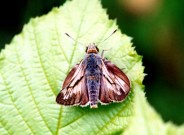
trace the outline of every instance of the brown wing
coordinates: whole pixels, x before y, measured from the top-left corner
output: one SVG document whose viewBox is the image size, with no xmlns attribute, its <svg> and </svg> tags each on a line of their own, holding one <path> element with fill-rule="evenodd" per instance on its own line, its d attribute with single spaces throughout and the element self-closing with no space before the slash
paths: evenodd
<svg viewBox="0 0 184 135">
<path fill-rule="evenodd" d="M 101 82 L 100 95 L 99 100 L 100 98 L 101 103 L 118 102 L 123 101 L 129 92 L 130 90 L 130 82 L 128 78 L 117 66 L 113 64 L 109 61 L 104 61 L 106 60 L 102 61 L 102 73 Z"/>
<path fill-rule="evenodd" d="M 87 104 L 89 100 L 88 98 L 87 87 L 85 81 L 84 70 L 85 72 L 85 67 L 82 63 L 78 64 L 70 71 L 63 84 L 62 90 L 61 90 L 56 99 L 56 101 L 58 104 L 67 105 L 79 105 L 83 106 Z"/>
</svg>

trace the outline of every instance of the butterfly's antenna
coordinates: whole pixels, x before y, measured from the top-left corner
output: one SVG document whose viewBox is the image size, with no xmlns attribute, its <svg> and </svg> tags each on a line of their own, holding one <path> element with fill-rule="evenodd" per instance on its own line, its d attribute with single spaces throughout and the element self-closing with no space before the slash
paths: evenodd
<svg viewBox="0 0 184 135">
<path fill-rule="evenodd" d="M 98 43 L 98 44 L 104 42 L 105 41 L 115 33 L 116 33 L 117 29 L 115 29 L 108 37 L 103 40 L 99 42 Z"/>
<path fill-rule="evenodd" d="M 79 43 L 79 44 L 83 45 L 84 44 L 78 41 L 72 37 L 67 33 L 65 33 L 66 35 L 74 41 Z"/>
</svg>

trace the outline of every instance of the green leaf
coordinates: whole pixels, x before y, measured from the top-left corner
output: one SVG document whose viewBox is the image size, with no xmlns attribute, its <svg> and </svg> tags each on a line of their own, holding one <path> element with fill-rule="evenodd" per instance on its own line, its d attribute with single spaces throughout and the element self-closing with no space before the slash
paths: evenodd
<svg viewBox="0 0 184 135">
<path fill-rule="evenodd" d="M 34 134 L 38 135 L 75 134 L 89 134 L 93 135 L 100 134 L 116 134 L 127 133 L 139 130 L 134 121 L 139 118 L 137 111 L 141 109 L 145 114 L 144 110 L 149 109 L 149 106 L 145 99 L 144 95 L 138 95 L 144 91 L 140 89 L 144 76 L 142 62 L 142 58 L 137 54 L 132 46 L 131 38 L 123 34 L 119 31 L 104 42 L 98 44 L 99 50 L 107 49 L 105 56 L 124 71 L 131 80 L 131 92 L 124 102 L 120 103 L 115 103 L 105 106 L 101 106 L 97 109 L 84 108 L 78 107 L 67 107 L 56 104 L 55 99 L 61 88 L 63 80 L 74 65 L 80 62 L 85 56 L 85 45 L 81 45 L 77 41 L 84 43 L 99 42 L 104 40 L 108 36 L 117 28 L 116 21 L 109 20 L 105 11 L 98 0 L 89 1 L 82 0 L 67 1 L 61 8 L 54 8 L 51 12 L 46 15 L 32 19 L 23 29 L 19 35 L 15 36 L 10 45 L 6 45 L 6 48 L 0 53 L 0 133 L 3 135 L 11 134 L 20 135 Z M 76 39 L 75 43 L 65 35 L 66 32 Z M 141 114 L 142 120 L 147 121 L 152 119 L 145 117 L 147 115 Z M 172 134 L 178 128 L 171 125 Z M 147 126 L 143 122 L 144 129 L 140 130 L 147 130 Z M 137 100 L 138 96 L 142 100 Z M 146 104 L 145 108 L 141 105 Z M 161 120 L 159 116 L 157 121 Z"/>
</svg>

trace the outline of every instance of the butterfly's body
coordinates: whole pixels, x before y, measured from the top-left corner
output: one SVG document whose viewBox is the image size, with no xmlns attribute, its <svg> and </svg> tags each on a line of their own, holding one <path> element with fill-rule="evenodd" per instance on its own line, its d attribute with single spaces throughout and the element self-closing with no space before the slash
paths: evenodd
<svg viewBox="0 0 184 135">
<path fill-rule="evenodd" d="M 85 58 L 70 71 L 63 84 L 62 90 L 61 90 L 56 99 L 56 102 L 63 105 L 76 105 L 85 106 L 89 104 L 91 108 L 97 108 L 98 101 L 99 101 L 104 104 L 107 104 L 111 102 L 119 102 L 124 100 L 128 94 L 130 90 L 130 82 L 127 76 L 115 65 L 111 63 L 111 62 L 104 59 L 98 54 L 98 49 L 95 44 L 89 44 L 86 49 L 86 54 Z"/>
<path fill-rule="evenodd" d="M 101 73 L 101 58 L 98 54 L 92 53 L 88 54 L 87 53 L 85 60 L 84 58 L 83 64 L 86 65 L 85 73 L 86 79 L 87 88 L 90 104 L 90 106 L 94 108 L 97 107 L 99 94 L 100 87 Z"/>
</svg>

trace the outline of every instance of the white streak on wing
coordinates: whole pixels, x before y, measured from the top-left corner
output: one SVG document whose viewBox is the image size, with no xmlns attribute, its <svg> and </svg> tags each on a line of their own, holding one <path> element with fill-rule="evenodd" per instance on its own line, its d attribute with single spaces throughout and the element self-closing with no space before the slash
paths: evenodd
<svg viewBox="0 0 184 135">
<path fill-rule="evenodd" d="M 75 85 L 77 81 L 81 79 L 81 78 L 84 74 L 83 75 L 84 71 L 84 67 L 83 69 L 82 66 L 83 68 L 82 63 L 81 61 L 80 65 L 79 65 L 77 70 L 74 74 L 71 80 L 71 82 L 70 87 Z"/>
<path fill-rule="evenodd" d="M 120 85 L 120 86 L 125 93 L 128 93 L 129 89 L 128 85 L 124 82 L 126 81 L 124 81 L 120 78 L 117 76 L 116 77 L 115 82 Z M 128 91 L 127 92 L 127 90 L 128 90 Z"/>
</svg>

